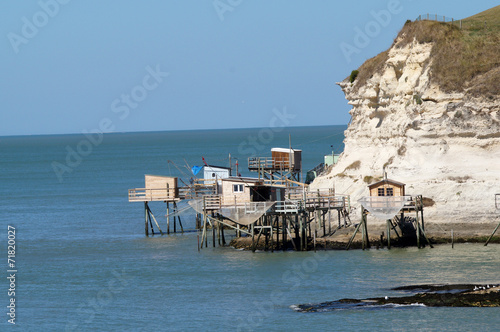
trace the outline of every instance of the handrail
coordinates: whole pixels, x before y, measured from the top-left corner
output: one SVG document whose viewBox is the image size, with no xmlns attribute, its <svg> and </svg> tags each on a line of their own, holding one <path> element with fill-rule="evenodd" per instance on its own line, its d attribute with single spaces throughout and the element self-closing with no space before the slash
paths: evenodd
<svg viewBox="0 0 500 332">
<path fill-rule="evenodd" d="M 248 157 L 248 169 L 286 169 L 293 168 L 293 164 L 290 168 L 290 159 L 287 157 L 278 158 L 280 157 Z"/>
<path fill-rule="evenodd" d="M 128 197 L 130 202 L 137 201 L 155 201 L 170 200 L 178 198 L 178 188 L 136 188 L 128 190 Z"/>
</svg>

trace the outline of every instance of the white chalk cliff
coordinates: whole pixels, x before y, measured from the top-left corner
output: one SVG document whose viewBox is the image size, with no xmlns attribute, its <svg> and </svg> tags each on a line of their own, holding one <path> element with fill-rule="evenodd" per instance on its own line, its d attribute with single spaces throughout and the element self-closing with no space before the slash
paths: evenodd
<svg viewBox="0 0 500 332">
<path fill-rule="evenodd" d="M 338 162 L 329 173 L 316 179 L 311 188 L 330 188 L 334 186 L 337 194 L 349 194 L 354 207 L 358 207 L 357 199 L 369 195 L 367 185 L 381 177 L 385 165 L 389 178 L 406 184 L 406 194 L 411 195 L 422 195 L 433 200 L 435 204 L 425 209 L 426 220 L 432 222 L 494 222 L 498 216 L 494 204 L 494 195 L 500 192 L 500 103 L 497 97 L 473 97 L 465 92 L 445 93 L 432 81 L 432 43 L 419 43 L 415 41 L 399 48 L 397 39 L 388 52 L 383 68 L 360 85 L 347 79 L 339 84 L 352 108 L 350 112 L 351 120 L 345 133 L 345 148 Z"/>
</svg>

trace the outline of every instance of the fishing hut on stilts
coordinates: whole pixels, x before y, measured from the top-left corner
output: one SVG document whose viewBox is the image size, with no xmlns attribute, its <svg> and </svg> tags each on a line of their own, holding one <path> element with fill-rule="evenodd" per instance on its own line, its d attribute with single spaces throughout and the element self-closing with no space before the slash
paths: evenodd
<svg viewBox="0 0 500 332">
<path fill-rule="evenodd" d="M 167 205 L 167 210 L 173 205 L 173 211 L 167 212 L 167 217 L 177 213 L 177 203 L 182 200 L 188 200 L 189 206 L 195 210 L 197 228 L 201 234 L 198 237 L 198 249 L 208 246 L 210 236 L 214 247 L 216 243 L 222 246 L 226 244 L 224 230 L 234 229 L 236 237 L 244 237 L 251 238 L 251 248 L 254 252 L 261 245 L 265 250 L 290 249 L 301 250 L 316 249 L 316 238 L 330 235 L 340 228 L 350 226 L 350 198 L 346 195 L 336 195 L 334 188 L 311 191 L 308 186 L 300 182 L 302 169 L 301 150 L 280 148 L 272 148 L 270 157 L 253 157 L 248 159 L 249 171 L 258 173 L 257 177 L 231 176 L 230 168 L 226 174 L 224 168 L 206 165 L 205 179 L 196 179 L 190 185 L 178 187 L 177 178 L 146 175 L 145 188 L 129 189 L 129 202 L 144 202 L 145 212 L 145 234 L 149 235 L 149 228 L 154 235 L 153 220 L 162 235 L 160 226 L 148 205 L 151 201 L 164 201 Z M 170 222 L 167 218 L 167 235 L 170 230 Z M 177 215 L 177 220 L 183 231 L 181 220 Z M 174 219 L 174 233 L 176 230 L 176 219 Z M 339 222 L 336 226 L 334 218 Z"/>
<path fill-rule="evenodd" d="M 181 200 L 199 197 L 207 193 L 211 193 L 215 190 L 213 185 L 201 185 L 195 184 L 189 187 L 178 187 L 178 177 L 161 176 L 155 175 L 145 175 L 145 188 L 139 188 L 129 189 L 128 196 L 129 202 L 143 202 L 145 214 L 145 235 L 149 237 L 150 231 L 153 236 L 155 233 L 153 225 L 153 220 L 159 233 L 164 234 L 158 222 L 149 205 L 152 202 L 162 202 L 166 203 L 166 234 L 171 234 L 171 221 L 173 221 L 173 233 L 177 233 L 177 224 L 183 234 L 184 230 L 180 214 L 189 208 L 179 209 L 178 204 Z"/>
<path fill-rule="evenodd" d="M 361 228 L 362 236 L 362 250 L 370 248 L 370 242 L 368 234 L 367 219 L 367 215 L 372 215 L 381 220 L 386 220 L 387 230 L 386 242 L 387 241 L 387 249 L 391 249 L 391 232 L 394 232 L 399 242 L 415 237 L 418 249 L 422 247 L 425 240 L 431 248 L 433 247 L 425 233 L 424 214 L 424 205 L 422 195 L 412 196 L 406 195 L 405 190 L 405 184 L 400 182 L 388 179 L 384 170 L 384 179 L 368 186 L 370 196 L 362 198 L 358 200 L 361 206 L 361 221 L 356 227 L 353 234 L 350 239 L 346 248 L 348 250 L 351 246 L 357 233 Z M 382 245 L 384 241 L 384 233 L 382 233 L 380 239 Z"/>
<path fill-rule="evenodd" d="M 204 224 L 200 245 L 207 245 L 207 225 L 218 228 L 222 226 L 222 232 L 217 231 L 218 237 L 224 235 L 223 228 L 234 228 L 237 237 L 243 236 L 251 237 L 251 248 L 254 252 L 260 244 L 262 237 L 264 250 L 287 249 L 291 246 L 296 250 L 305 250 L 316 247 L 316 238 L 319 233 L 326 236 L 332 233 L 332 218 L 336 216 L 338 220 L 338 227 L 346 226 L 351 223 L 349 218 L 350 204 L 349 196 L 336 196 L 334 189 L 310 191 L 307 185 L 300 182 L 301 172 L 301 150 L 278 148 L 272 148 L 270 157 L 253 157 L 248 159 L 249 171 L 258 173 L 258 177 L 254 178 L 244 177 L 230 177 L 221 179 L 217 195 L 204 196 L 201 200 L 190 202 L 194 209 L 203 215 Z M 213 243 L 215 243 L 215 231 L 212 231 Z"/>
</svg>

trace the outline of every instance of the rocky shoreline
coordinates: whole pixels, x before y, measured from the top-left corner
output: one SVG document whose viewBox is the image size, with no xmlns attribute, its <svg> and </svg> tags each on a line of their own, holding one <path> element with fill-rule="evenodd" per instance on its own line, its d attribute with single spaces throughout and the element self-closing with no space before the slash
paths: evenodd
<svg viewBox="0 0 500 332">
<path fill-rule="evenodd" d="M 321 312 L 345 309 L 373 308 L 374 306 L 383 307 L 389 307 L 405 305 L 409 306 L 414 305 L 436 307 L 500 307 L 500 285 L 456 284 L 458 285 L 415 285 L 399 287 L 390 290 L 413 292 L 411 295 L 400 297 L 383 297 L 363 299 L 343 299 L 315 304 L 303 304 L 294 306 L 294 310 L 301 312 Z"/>
</svg>

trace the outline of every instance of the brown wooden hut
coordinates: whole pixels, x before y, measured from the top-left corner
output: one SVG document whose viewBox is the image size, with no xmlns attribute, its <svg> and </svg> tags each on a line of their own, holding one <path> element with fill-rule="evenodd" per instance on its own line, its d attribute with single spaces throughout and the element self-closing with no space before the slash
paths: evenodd
<svg viewBox="0 0 500 332">
<path fill-rule="evenodd" d="M 370 192 L 370 196 L 405 196 L 405 184 L 400 182 L 389 179 L 384 179 L 368 186 Z"/>
</svg>

